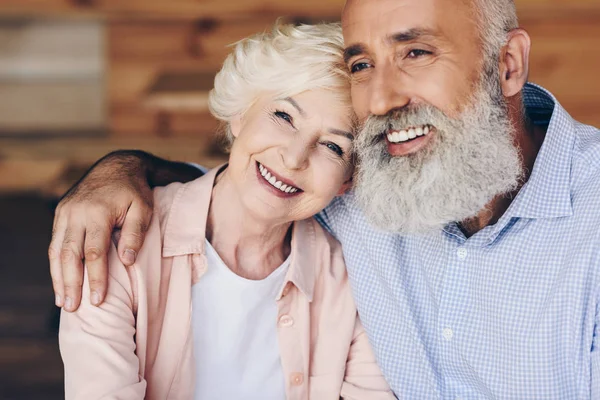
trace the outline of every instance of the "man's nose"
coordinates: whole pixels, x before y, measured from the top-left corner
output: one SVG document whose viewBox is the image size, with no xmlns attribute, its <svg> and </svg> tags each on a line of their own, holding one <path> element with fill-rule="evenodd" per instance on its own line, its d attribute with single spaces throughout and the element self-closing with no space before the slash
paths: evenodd
<svg viewBox="0 0 600 400">
<path fill-rule="evenodd" d="M 392 110 L 403 108 L 409 104 L 411 99 L 403 82 L 404 78 L 401 71 L 398 71 L 392 66 L 383 65 L 374 69 L 370 84 L 369 97 L 369 110 L 372 115 L 385 115 Z"/>
<path fill-rule="evenodd" d="M 309 156 L 311 144 L 297 136 L 297 137 L 291 139 L 285 144 L 279 147 L 279 154 L 285 168 L 289 170 L 303 170 L 308 166 Z M 296 135 L 300 135 L 299 131 Z"/>
</svg>

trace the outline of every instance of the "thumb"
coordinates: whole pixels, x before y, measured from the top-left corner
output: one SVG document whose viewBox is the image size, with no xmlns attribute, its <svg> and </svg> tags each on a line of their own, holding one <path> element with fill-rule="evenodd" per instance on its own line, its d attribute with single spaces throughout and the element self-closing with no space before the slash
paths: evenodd
<svg viewBox="0 0 600 400">
<path fill-rule="evenodd" d="M 125 217 L 118 241 L 118 253 L 122 263 L 126 266 L 130 266 L 134 263 L 139 252 L 143 244 L 152 216 L 152 208 L 142 203 L 134 202 L 130 207 Z"/>
</svg>

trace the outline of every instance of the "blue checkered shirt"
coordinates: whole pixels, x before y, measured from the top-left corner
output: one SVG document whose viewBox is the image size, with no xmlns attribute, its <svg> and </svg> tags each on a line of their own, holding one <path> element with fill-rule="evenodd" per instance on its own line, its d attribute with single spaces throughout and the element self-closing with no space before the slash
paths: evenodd
<svg viewBox="0 0 600 400">
<path fill-rule="evenodd" d="M 397 397 L 408 399 L 600 399 L 600 307 L 600 130 L 575 122 L 551 94 L 536 85 L 528 84 L 523 91 L 528 114 L 535 124 L 548 125 L 547 133 L 530 178 L 499 221 L 467 239 L 454 222 L 432 237 L 404 236 L 381 232 L 371 227 L 354 203 L 352 193 L 336 200 L 317 217 L 342 242 L 348 270 L 359 312 L 383 372 Z"/>
</svg>

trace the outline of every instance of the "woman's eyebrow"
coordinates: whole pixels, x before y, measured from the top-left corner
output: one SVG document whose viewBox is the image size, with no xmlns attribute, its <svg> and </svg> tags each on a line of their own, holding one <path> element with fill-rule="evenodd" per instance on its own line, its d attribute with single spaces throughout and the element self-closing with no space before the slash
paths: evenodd
<svg viewBox="0 0 600 400">
<path fill-rule="evenodd" d="M 352 141 L 355 139 L 353 134 L 349 132 L 333 128 L 330 128 L 328 131 L 333 134 L 345 137 Z"/>
<path fill-rule="evenodd" d="M 306 115 L 305 111 L 304 111 L 294 99 L 290 97 L 287 97 L 282 100 L 289 102 L 287 103 L 289 103 L 299 112 L 301 116 L 305 117 Z"/>
</svg>

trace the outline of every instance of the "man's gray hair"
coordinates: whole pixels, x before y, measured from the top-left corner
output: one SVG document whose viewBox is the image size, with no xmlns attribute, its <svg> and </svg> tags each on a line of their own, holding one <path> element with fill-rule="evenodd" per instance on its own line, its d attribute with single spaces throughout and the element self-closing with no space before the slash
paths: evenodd
<svg viewBox="0 0 600 400">
<path fill-rule="evenodd" d="M 483 45 L 484 59 L 488 62 L 493 61 L 497 63 L 501 48 L 507 43 L 507 33 L 518 27 L 518 19 L 514 0 L 474 0 L 473 8 L 474 7 L 479 26 L 480 37 Z"/>
</svg>

